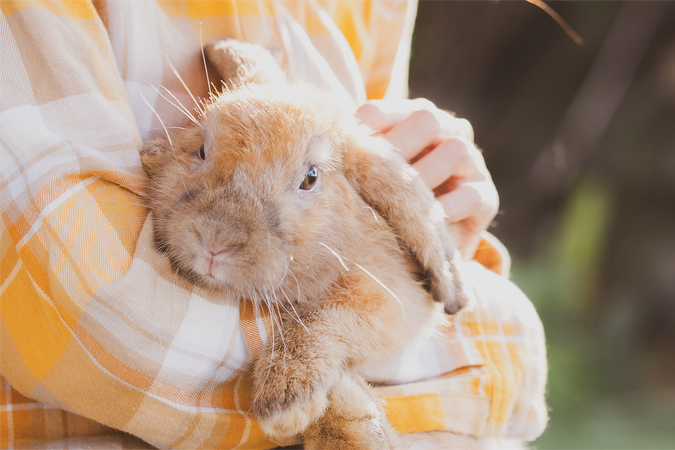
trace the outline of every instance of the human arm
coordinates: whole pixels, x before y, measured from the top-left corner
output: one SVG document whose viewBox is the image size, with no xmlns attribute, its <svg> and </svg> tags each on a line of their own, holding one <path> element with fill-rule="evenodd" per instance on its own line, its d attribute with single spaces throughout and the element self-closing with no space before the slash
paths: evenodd
<svg viewBox="0 0 675 450">
<path fill-rule="evenodd" d="M 138 93 L 119 72 L 133 73 L 145 67 L 154 76 L 148 80 L 161 85 L 164 74 L 171 74 L 157 47 L 155 53 L 134 53 L 138 46 L 116 54 L 100 12 L 89 2 L 36 2 L 1 3 L 2 64 L 0 68 L 0 148 L 2 160 L 2 221 L 0 225 L 2 268 L 0 310 L 0 372 L 14 390 L 36 401 L 132 434 L 158 446 L 232 446 L 242 441 L 261 448 L 273 446 L 247 416 L 246 369 L 268 330 L 267 315 L 234 306 L 216 293 L 204 292 L 177 278 L 155 250 L 141 195 L 143 176 L 138 153 L 141 142 L 136 112 L 127 92 Z M 69 437 L 84 437 L 104 429 L 85 426 L 72 430 L 58 427 L 88 421 L 55 423 L 49 433 L 39 434 L 40 415 L 26 423 L 27 410 L 16 404 L 17 396 L 3 395 L 3 409 L 2 446 Z M 127 39 L 142 41 L 148 21 L 157 28 L 171 24 L 156 4 L 144 23 L 133 22 L 134 8 L 149 8 L 154 4 L 115 4 L 107 24 L 110 28 L 127 26 Z M 182 34 L 199 55 L 199 41 Z M 144 63 L 158 55 L 160 67 Z M 177 68 L 183 62 L 173 55 Z"/>
</svg>

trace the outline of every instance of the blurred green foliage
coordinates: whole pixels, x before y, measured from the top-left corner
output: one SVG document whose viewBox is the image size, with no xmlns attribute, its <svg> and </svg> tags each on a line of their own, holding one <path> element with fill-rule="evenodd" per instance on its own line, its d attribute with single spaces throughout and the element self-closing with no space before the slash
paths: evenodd
<svg viewBox="0 0 675 450">
<path fill-rule="evenodd" d="M 577 183 L 564 210 L 559 229 L 550 243 L 526 259 L 514 259 L 512 278 L 530 297 L 540 313 L 547 334 L 549 369 L 548 395 L 551 419 L 549 429 L 532 445 L 537 448 L 675 448 L 675 403 L 666 398 L 652 398 L 649 393 L 639 392 L 634 395 L 617 396 L 616 389 L 621 377 L 616 374 L 634 369 L 623 366 L 628 362 L 618 358 L 614 346 L 622 342 L 604 340 L 603 330 L 589 308 L 593 305 L 607 243 L 613 208 L 611 191 L 596 178 L 589 176 Z"/>
</svg>

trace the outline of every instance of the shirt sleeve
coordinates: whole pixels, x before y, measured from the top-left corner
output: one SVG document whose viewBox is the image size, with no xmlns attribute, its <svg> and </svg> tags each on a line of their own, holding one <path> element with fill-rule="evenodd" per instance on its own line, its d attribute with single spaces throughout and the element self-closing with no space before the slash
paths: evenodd
<svg viewBox="0 0 675 450">
<path fill-rule="evenodd" d="M 417 11 L 417 0 L 402 1 L 376 0 L 365 2 L 359 2 L 336 0 L 322 0 L 321 5 L 330 15 L 333 22 L 348 45 L 352 56 L 356 60 L 362 79 L 361 83 L 365 86 L 365 94 L 368 99 L 395 98 L 406 98 L 408 94 L 408 71 L 413 30 Z"/>
<path fill-rule="evenodd" d="M 408 98 L 408 80 L 412 38 L 417 11 L 417 0 L 403 2 L 386 2 L 374 3 L 370 18 L 373 48 L 368 66 L 364 64 L 365 81 L 368 98 L 372 99 L 387 98 Z"/>
<path fill-rule="evenodd" d="M 124 430 L 156 446 L 231 447 L 242 442 L 257 448 L 273 447 L 247 414 L 247 367 L 269 331 L 268 316 L 249 305 L 239 305 L 179 280 L 154 249 L 150 228 L 140 194 L 143 176 L 138 154 L 140 135 L 118 64 L 103 20 L 91 2 L 43 1 L 1 2 L 0 32 L 3 63 L 0 67 L 0 149 L 2 160 L 2 188 L 0 340 L 2 376 L 11 384 L 14 392 L 55 408 L 72 412 L 117 430 Z M 17 418 L 13 423 L 10 445 L 30 438 L 31 430 L 22 429 Z"/>
</svg>

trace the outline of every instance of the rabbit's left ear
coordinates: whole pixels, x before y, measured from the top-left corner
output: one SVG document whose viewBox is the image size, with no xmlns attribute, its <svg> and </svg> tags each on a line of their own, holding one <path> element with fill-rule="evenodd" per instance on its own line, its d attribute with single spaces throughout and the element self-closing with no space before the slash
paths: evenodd
<svg viewBox="0 0 675 450">
<path fill-rule="evenodd" d="M 209 73 L 220 78 L 227 87 L 231 89 L 239 87 L 249 83 L 264 84 L 282 83 L 286 81 L 286 77 L 269 51 L 260 46 L 227 38 L 211 41 L 203 48 L 209 68 Z"/>
<path fill-rule="evenodd" d="M 388 222 L 404 247 L 409 251 L 418 264 L 428 281 L 429 290 L 435 300 L 443 303 L 447 313 L 454 314 L 468 303 L 468 296 L 458 268 L 458 263 L 461 258 L 453 243 L 444 220 L 445 215 L 442 207 L 416 171 L 382 137 L 369 136 L 358 138 L 343 155 L 343 165 L 346 177 L 362 198 Z"/>
</svg>

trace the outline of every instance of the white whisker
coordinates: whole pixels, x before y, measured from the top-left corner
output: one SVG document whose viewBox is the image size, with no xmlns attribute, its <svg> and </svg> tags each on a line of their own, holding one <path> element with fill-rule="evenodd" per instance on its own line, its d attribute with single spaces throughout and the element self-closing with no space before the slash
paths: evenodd
<svg viewBox="0 0 675 450">
<path fill-rule="evenodd" d="M 183 86 L 189 95 L 192 99 L 196 106 L 199 110 L 202 116 L 204 115 L 204 111 L 201 108 L 199 104 L 185 82 L 184 81 L 177 70 L 174 66 L 167 54 L 166 58 L 170 68 Z"/>
<path fill-rule="evenodd" d="M 201 127 L 201 126 L 190 112 L 183 108 L 177 105 L 163 94 L 157 87 L 149 83 L 148 83 L 161 97 L 181 112 L 190 120 L 197 125 Z M 162 86 L 162 87 L 173 96 L 170 91 Z"/>
<path fill-rule="evenodd" d="M 370 210 L 373 215 L 374 218 L 377 222 L 378 218 L 377 215 L 373 209 L 373 208 L 369 206 L 365 206 L 362 208 L 366 208 Z"/>
<path fill-rule="evenodd" d="M 200 44 L 203 61 L 206 77 L 207 83 L 209 90 L 209 98 L 213 97 L 212 96 L 211 85 L 206 61 L 205 57 L 203 39 L 203 22 L 199 22 L 200 26 Z"/>
<path fill-rule="evenodd" d="M 158 119 L 159 120 L 161 125 L 165 132 L 168 140 L 173 151 L 174 150 L 175 151 L 173 147 L 172 141 L 167 129 L 163 121 L 155 109 L 148 101 L 140 90 L 139 88 L 139 93 L 142 99 L 152 111 Z"/>
<path fill-rule="evenodd" d="M 182 127 L 174 126 L 172 127 L 164 127 L 167 129 L 173 129 L 188 130 L 188 128 Z M 161 129 L 163 128 L 150 128 L 148 129 L 152 131 Z"/>
<path fill-rule="evenodd" d="M 217 94 L 217 92 L 218 90 L 216 86 L 213 82 L 211 82 L 210 91 L 212 86 L 214 91 L 215 90 Z M 214 100 L 216 98 L 218 97 L 215 95 L 213 95 Z"/>
<path fill-rule="evenodd" d="M 283 289 L 281 289 L 288 302 L 289 305 L 295 314 L 295 316 L 288 311 L 284 306 L 284 308 L 294 320 L 300 324 L 306 331 L 309 335 L 311 332 L 301 319 L 298 312 L 297 311 L 294 307 L 291 301 Z"/>
<path fill-rule="evenodd" d="M 279 308 L 279 302 L 268 298 L 268 301 L 271 306 L 275 306 L 276 308 L 277 322 L 277 329 L 285 350 L 286 350 L 286 345 L 283 332 L 281 312 Z"/>
<path fill-rule="evenodd" d="M 338 260 L 341 264 L 345 270 L 349 271 L 350 270 L 346 265 L 343 260 L 337 252 L 322 242 L 319 242 L 320 246 L 321 245 L 330 251 Z"/>
<path fill-rule="evenodd" d="M 300 285 L 297 279 L 292 270 L 289 270 L 290 275 L 294 277 L 297 286 L 298 292 L 297 297 L 297 301 L 300 302 L 301 300 L 301 294 Z"/>
<path fill-rule="evenodd" d="M 356 262 L 349 260 L 358 267 L 368 275 L 383 288 L 398 302 L 401 308 L 403 314 L 404 320 L 407 320 L 405 311 L 402 303 L 398 296 L 393 292 L 382 282 L 361 265 Z"/>
<path fill-rule="evenodd" d="M 197 122 L 197 120 L 189 109 L 184 105 L 182 103 L 173 92 L 161 84 L 160 87 L 166 91 L 178 104 L 179 105 L 173 104 L 173 105 L 178 108 L 180 109 L 186 114 L 195 122 Z M 168 102 L 168 98 L 164 97 Z"/>
<path fill-rule="evenodd" d="M 346 257 L 344 259 L 352 263 L 364 272 L 389 293 L 399 304 L 401 308 L 405 320 L 406 314 L 403 305 L 401 301 L 396 294 L 392 291 L 381 281 L 364 267 L 361 265 Z M 321 242 L 318 243 L 323 246 L 331 252 L 339 261 L 346 270 L 349 270 L 344 263 L 343 258 L 338 255 L 336 251 L 332 249 L 325 244 Z"/>
</svg>

